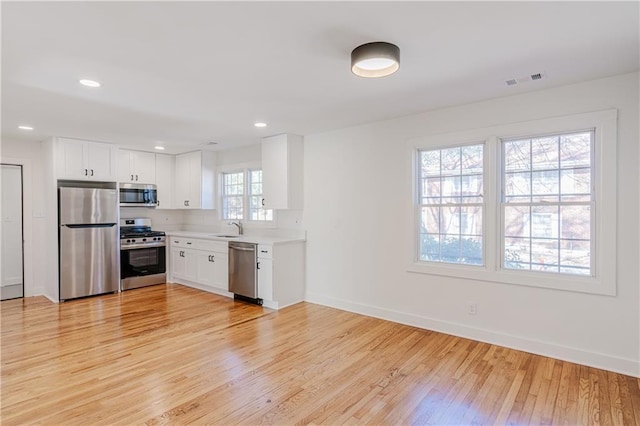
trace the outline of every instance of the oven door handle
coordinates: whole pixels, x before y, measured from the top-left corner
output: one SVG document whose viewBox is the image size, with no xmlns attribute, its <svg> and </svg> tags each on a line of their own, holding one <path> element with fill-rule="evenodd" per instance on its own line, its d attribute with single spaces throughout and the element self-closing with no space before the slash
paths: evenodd
<svg viewBox="0 0 640 426">
<path fill-rule="evenodd" d="M 125 250 L 142 249 L 147 248 L 162 247 L 166 247 L 166 242 L 159 242 L 157 243 L 150 243 L 138 244 L 121 246 L 121 250 Z"/>
</svg>

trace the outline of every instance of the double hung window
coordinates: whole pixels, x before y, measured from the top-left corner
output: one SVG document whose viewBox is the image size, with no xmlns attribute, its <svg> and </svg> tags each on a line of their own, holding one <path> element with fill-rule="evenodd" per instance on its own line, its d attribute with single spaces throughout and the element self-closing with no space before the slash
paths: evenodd
<svg viewBox="0 0 640 426">
<path fill-rule="evenodd" d="M 503 266 L 508 269 L 518 269 L 587 275 L 591 275 L 591 232 L 594 209 L 592 205 L 595 199 L 591 185 L 593 131 L 582 132 L 502 141 L 502 198 L 503 236 Z"/>
<path fill-rule="evenodd" d="M 413 144 L 415 164 L 415 250 L 409 271 L 508 283 L 615 295 L 616 209 L 616 139 L 617 115 L 614 110 L 488 128 L 421 139 Z M 483 141 L 470 144 L 456 141 Z"/>
<path fill-rule="evenodd" d="M 483 144 L 432 150 L 419 150 L 420 177 L 419 181 L 420 235 L 419 260 L 426 261 L 479 265 L 483 265 L 483 240 L 482 236 L 483 216 Z"/>
<path fill-rule="evenodd" d="M 263 208 L 262 183 L 262 170 L 256 169 L 246 169 L 242 170 L 222 173 L 222 219 L 267 222 L 273 220 L 273 210 Z"/>
</svg>

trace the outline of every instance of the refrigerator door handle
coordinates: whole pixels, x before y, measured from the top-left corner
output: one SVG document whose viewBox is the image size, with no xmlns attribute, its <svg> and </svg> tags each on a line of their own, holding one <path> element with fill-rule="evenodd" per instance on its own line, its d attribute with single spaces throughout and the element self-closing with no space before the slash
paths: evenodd
<svg viewBox="0 0 640 426">
<path fill-rule="evenodd" d="M 103 224 L 64 224 L 60 226 L 65 226 L 69 228 L 75 229 L 76 228 L 107 228 L 112 227 L 117 225 L 114 223 L 105 223 Z"/>
</svg>

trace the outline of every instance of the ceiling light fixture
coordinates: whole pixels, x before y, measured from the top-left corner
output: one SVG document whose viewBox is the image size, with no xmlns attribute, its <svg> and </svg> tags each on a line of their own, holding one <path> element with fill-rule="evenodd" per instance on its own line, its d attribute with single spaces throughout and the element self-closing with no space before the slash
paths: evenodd
<svg viewBox="0 0 640 426">
<path fill-rule="evenodd" d="M 88 87 L 95 88 L 101 87 L 101 83 L 93 80 L 86 79 L 83 79 L 79 80 L 80 85 L 81 84 Z"/>
<path fill-rule="evenodd" d="M 154 148 L 157 150 L 165 150 L 165 147 L 161 146 L 155 146 Z"/>
<path fill-rule="evenodd" d="M 27 131 L 31 131 L 35 129 L 34 128 L 30 126 L 22 125 L 20 125 L 19 127 L 18 125 L 18 129 Z"/>
<path fill-rule="evenodd" d="M 385 42 L 370 42 L 357 47 L 351 53 L 351 69 L 354 74 L 361 77 L 372 78 L 382 77 L 390 75 L 396 72 L 400 66 L 400 49 L 396 45 Z"/>
<path fill-rule="evenodd" d="M 267 124 L 263 122 L 258 122 L 254 123 L 254 126 L 258 128 L 263 128 L 267 126 Z"/>
</svg>

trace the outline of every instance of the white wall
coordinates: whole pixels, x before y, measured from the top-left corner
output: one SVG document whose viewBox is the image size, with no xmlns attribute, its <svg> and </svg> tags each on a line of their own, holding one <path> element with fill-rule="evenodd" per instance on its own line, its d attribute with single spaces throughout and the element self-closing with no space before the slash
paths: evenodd
<svg viewBox="0 0 640 426">
<path fill-rule="evenodd" d="M 184 215 L 185 210 L 171 210 L 140 207 L 120 207 L 120 218 L 147 218 L 151 219 L 152 227 L 153 229 L 161 231 L 181 229 L 185 220 Z"/>
<path fill-rule="evenodd" d="M 307 230 L 307 300 L 384 318 L 634 375 L 640 375 L 639 258 L 639 190 L 638 73 L 428 112 L 407 117 L 305 137 L 305 196 L 304 225 Z M 412 138 L 618 107 L 618 232 L 617 295 L 613 297 L 413 273 L 406 272 L 412 253 L 413 222 L 410 161 L 407 140 Z M 477 316 L 467 315 L 468 302 L 477 302 Z"/>
<path fill-rule="evenodd" d="M 23 173 L 24 245 L 25 258 L 24 269 L 24 295 L 29 296 L 43 294 L 44 271 L 42 267 L 45 259 L 44 245 L 40 243 L 45 229 L 45 216 L 43 195 L 44 193 L 41 143 L 35 142 L 18 141 L 3 139 L 0 148 L 0 162 L 18 163 L 23 165 Z"/>
</svg>

